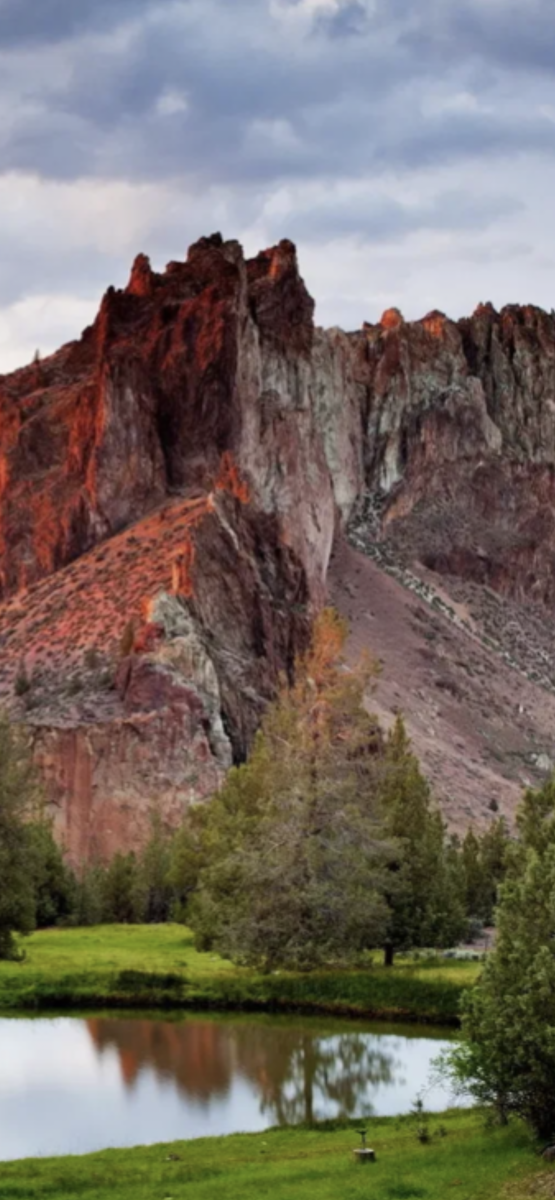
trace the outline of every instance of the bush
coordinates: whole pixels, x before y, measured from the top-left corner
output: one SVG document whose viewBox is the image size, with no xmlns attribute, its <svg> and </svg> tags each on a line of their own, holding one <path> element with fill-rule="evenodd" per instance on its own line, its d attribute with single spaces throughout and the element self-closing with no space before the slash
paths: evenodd
<svg viewBox="0 0 555 1200">
<path fill-rule="evenodd" d="M 14 690 L 17 697 L 22 698 L 28 694 L 32 685 L 31 680 L 27 672 L 26 666 L 24 661 L 22 661 L 19 666 L 14 683 Z"/>
</svg>

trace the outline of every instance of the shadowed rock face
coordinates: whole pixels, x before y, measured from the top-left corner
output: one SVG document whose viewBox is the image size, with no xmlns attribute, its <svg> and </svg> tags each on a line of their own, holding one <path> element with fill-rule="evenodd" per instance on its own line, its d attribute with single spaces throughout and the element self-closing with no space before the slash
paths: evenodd
<svg viewBox="0 0 555 1200">
<path fill-rule="evenodd" d="M 174 824 L 185 806 L 213 792 L 232 760 L 244 756 L 280 673 L 291 674 L 296 656 L 307 644 L 311 614 L 324 602 L 333 538 L 353 520 L 369 522 L 368 537 L 409 563 L 495 589 L 512 600 L 551 604 L 555 591 L 555 319 L 533 308 L 481 306 L 470 319 L 453 323 L 438 312 L 411 324 L 394 308 L 355 335 L 313 327 L 313 303 L 299 274 L 294 246 L 286 241 L 246 263 L 239 245 L 215 235 L 192 246 L 187 259 L 157 275 L 143 255 L 136 259 L 127 289 L 107 292 L 94 325 L 54 356 L 0 379 L 0 701 L 29 724 L 55 809 L 58 830 L 75 860 L 142 843 L 153 804 Z M 32 686 L 17 699 L 13 683 L 23 664 Z"/>
<path fill-rule="evenodd" d="M 555 506 L 555 319 L 536 308 L 509 306 L 499 314 L 488 305 L 479 307 L 471 318 L 454 323 L 437 312 L 416 323 L 391 322 L 387 313 L 384 326 L 366 327 L 363 336 L 355 336 L 356 350 L 368 369 L 368 404 L 366 422 L 367 486 L 382 493 L 383 534 L 434 570 L 473 579 L 520 600 L 528 596 L 550 605 L 554 595 Z"/>
</svg>

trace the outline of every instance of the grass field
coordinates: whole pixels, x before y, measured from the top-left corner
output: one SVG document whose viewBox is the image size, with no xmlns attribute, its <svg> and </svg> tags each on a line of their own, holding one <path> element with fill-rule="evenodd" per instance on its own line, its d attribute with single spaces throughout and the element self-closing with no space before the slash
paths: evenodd
<svg viewBox="0 0 555 1200">
<path fill-rule="evenodd" d="M 420 1145 L 407 1118 L 371 1121 L 370 1143 L 376 1152 L 377 1163 L 360 1167 L 351 1152 L 359 1142 L 355 1127 L 273 1130 L 269 1132 L 102 1153 L 83 1157 L 25 1161 L 0 1165 L 0 1198 L 18 1200 L 62 1197 L 66 1200 L 183 1200 L 258 1200 L 268 1196 L 273 1200 L 387 1200 L 449 1200 L 524 1200 L 529 1197 L 555 1197 L 555 1170 L 538 1158 L 525 1130 L 517 1123 L 503 1130 L 486 1131 L 483 1116 L 475 1110 L 469 1113 L 448 1113 L 432 1120 L 431 1133 L 443 1126 L 446 1136 L 434 1136 L 430 1145 Z"/>
<path fill-rule="evenodd" d="M 388 970 L 376 964 L 364 971 L 327 970 L 302 974 L 280 972 L 264 975 L 238 968 L 216 956 L 195 951 L 191 933 L 182 926 L 109 926 L 72 930 L 50 930 L 37 933 L 24 940 L 26 958 L 22 964 L 0 963 L 0 1010 L 102 1006 L 119 1007 L 197 1007 L 309 1011 L 448 1024 L 456 1023 L 461 993 L 477 979 L 479 964 L 438 959 L 416 962 L 400 959 L 395 967 Z"/>
</svg>

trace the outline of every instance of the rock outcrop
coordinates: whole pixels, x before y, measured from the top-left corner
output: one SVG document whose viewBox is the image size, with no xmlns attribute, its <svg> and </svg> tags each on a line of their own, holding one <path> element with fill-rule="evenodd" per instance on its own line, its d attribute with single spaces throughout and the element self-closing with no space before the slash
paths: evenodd
<svg viewBox="0 0 555 1200">
<path fill-rule="evenodd" d="M 95 323 L 80 340 L 38 364 L 0 380 L 0 579 L 2 588 L 0 694 L 32 728 L 37 753 L 55 809 L 57 829 L 74 860 L 142 842 L 153 805 L 174 822 L 185 805 L 212 792 L 233 760 L 243 757 L 281 673 L 291 676 L 295 658 L 307 643 L 311 614 L 323 601 L 338 510 L 348 514 L 362 486 L 361 422 L 348 339 L 339 332 L 328 339 L 313 327 L 313 304 L 299 275 L 294 247 L 287 241 L 246 264 L 239 246 L 215 236 L 193 246 L 185 263 L 171 263 L 163 276 L 154 273 L 144 255 L 136 259 L 127 289 L 107 292 Z M 354 400 L 342 411 L 336 398 L 347 390 Z"/>
<path fill-rule="evenodd" d="M 154 805 L 174 824 L 185 806 L 213 792 L 231 763 L 244 756 L 280 674 L 291 675 L 296 655 L 306 646 L 312 614 L 326 599 L 328 567 L 335 539 L 354 525 L 364 545 L 392 555 L 403 565 L 492 588 L 510 601 L 550 606 L 555 594 L 555 318 L 532 308 L 481 306 L 470 319 L 454 323 L 436 311 L 418 322 L 406 322 L 396 308 L 355 334 L 314 328 L 312 301 L 299 274 L 294 246 L 286 241 L 246 263 L 239 245 L 215 235 L 192 246 L 187 259 L 156 274 L 145 256 L 137 257 L 126 290 L 108 289 L 93 327 L 53 356 L 0 380 L 0 700 L 29 725 L 62 838 L 75 861 L 143 841 Z"/>
<path fill-rule="evenodd" d="M 529 597 L 550 606 L 555 594 L 554 548 L 555 544 L 555 318 L 535 308 L 508 306 L 498 315 L 491 305 L 481 305 L 471 318 L 454 323 L 438 312 L 411 324 L 391 321 L 389 313 L 378 327 L 366 327 L 362 338 L 356 338 L 357 352 L 368 368 L 368 404 L 366 421 L 367 487 L 382 498 L 382 532 L 427 566 L 442 573 L 471 578 L 519 600 Z"/>
</svg>

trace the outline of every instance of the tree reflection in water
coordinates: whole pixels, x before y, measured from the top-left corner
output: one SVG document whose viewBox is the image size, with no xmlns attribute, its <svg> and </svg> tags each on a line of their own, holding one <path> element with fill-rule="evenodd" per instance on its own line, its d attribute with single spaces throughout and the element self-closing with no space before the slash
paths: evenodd
<svg viewBox="0 0 555 1200">
<path fill-rule="evenodd" d="M 254 1020 L 242 1021 L 191 1019 L 180 1022 L 99 1018 L 87 1020 L 88 1031 L 98 1052 L 116 1051 L 125 1085 L 132 1089 L 141 1072 L 152 1070 L 159 1079 L 172 1080 L 182 1095 L 207 1106 L 212 1098 L 226 1096 L 234 1077 L 241 1076 L 253 1084 L 260 1097 L 260 1108 L 272 1124 L 308 1123 L 330 1116 L 368 1115 L 372 1112 L 371 1093 L 374 1086 L 394 1083 L 403 1069 L 392 1053 L 380 1049 L 379 1036 L 355 1030 L 338 1032 L 317 1023 Z"/>
</svg>

